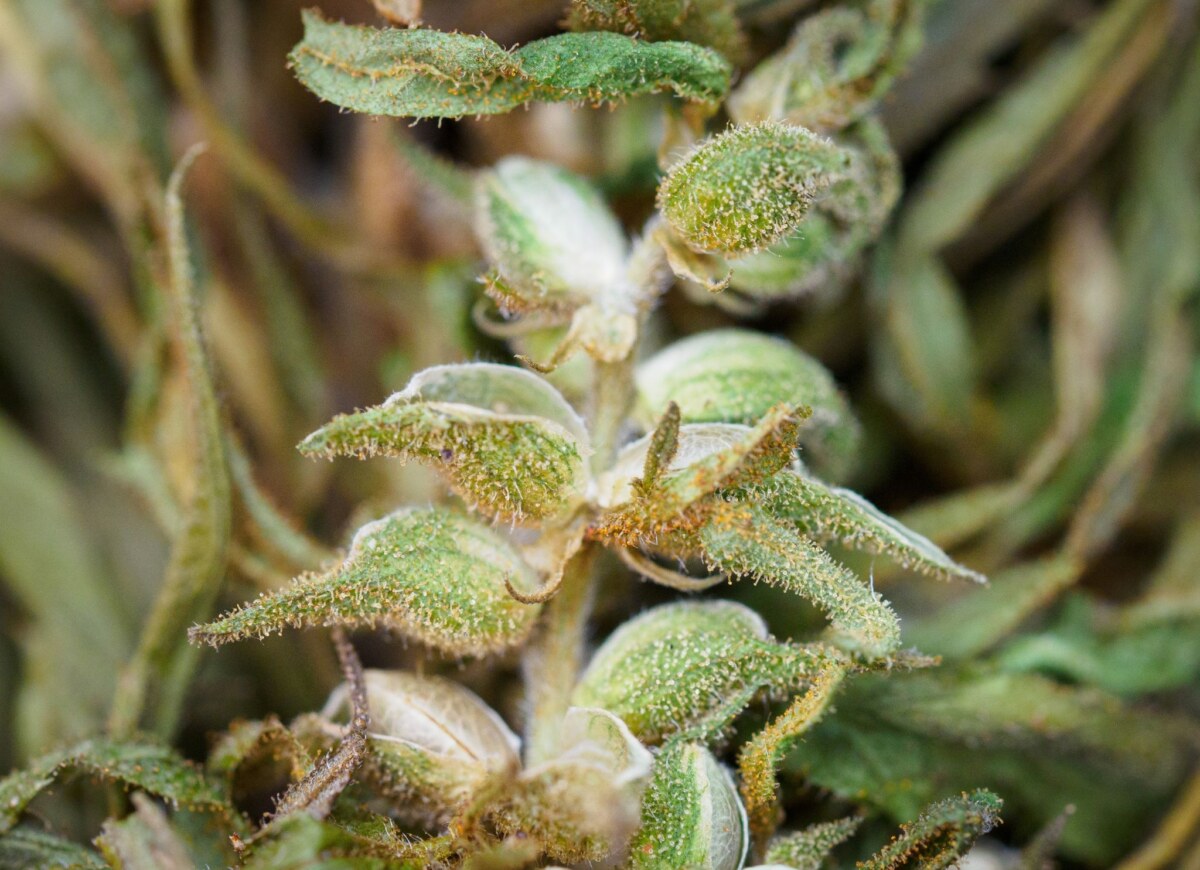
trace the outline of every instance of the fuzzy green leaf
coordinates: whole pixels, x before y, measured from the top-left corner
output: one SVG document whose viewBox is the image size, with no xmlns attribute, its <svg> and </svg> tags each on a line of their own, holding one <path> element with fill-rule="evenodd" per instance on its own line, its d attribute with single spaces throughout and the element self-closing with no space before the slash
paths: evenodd
<svg viewBox="0 0 1200 870">
<path fill-rule="evenodd" d="M 345 625 L 359 627 L 386 626 L 454 655 L 482 654 L 519 644 L 531 630 L 540 607 L 519 603 L 507 593 L 506 580 L 520 592 L 531 593 L 539 586 L 537 576 L 508 541 L 485 524 L 445 509 L 408 509 L 367 525 L 357 532 L 345 562 L 324 575 L 302 578 L 283 590 L 268 593 L 208 625 L 193 628 L 189 634 L 194 642 L 218 645 L 250 637 L 263 637 L 288 627 Z"/>
<path fill-rule="evenodd" d="M 42 756 L 25 769 L 15 772 L 0 782 L 0 831 L 6 831 L 14 825 L 28 804 L 63 773 L 72 770 L 144 790 L 176 806 L 208 809 L 224 814 L 231 814 L 226 798 L 216 786 L 209 782 L 201 771 L 168 748 L 157 744 L 140 742 L 118 742 L 95 738 L 67 749 Z"/>
<path fill-rule="evenodd" d="M 735 3 L 728 0 L 594 0 L 573 0 L 566 24 L 574 31 L 600 30 L 621 32 L 647 41 L 678 40 L 712 47 L 726 56 L 737 58 L 745 49 L 745 38 L 735 12 Z"/>
<path fill-rule="evenodd" d="M 900 641 L 898 619 L 886 601 L 815 544 L 758 507 L 747 504 L 728 508 L 713 516 L 699 531 L 704 556 L 710 568 L 734 575 L 745 575 L 807 598 L 828 614 L 837 644 L 872 659 L 882 657 L 897 649 Z"/>
<path fill-rule="evenodd" d="M 189 443 L 183 455 L 191 488 L 182 508 L 162 586 L 145 623 L 135 653 L 121 673 L 109 723 L 111 732 L 126 737 L 146 725 L 160 736 L 170 735 L 178 726 L 187 688 L 199 655 L 186 641 L 187 625 L 211 615 L 225 575 L 226 557 L 232 534 L 232 498 L 230 477 L 225 456 L 223 421 L 208 350 L 201 330 L 185 222 L 182 189 L 190 167 L 200 151 L 196 146 L 183 157 L 170 177 L 165 196 L 167 258 L 170 269 L 168 286 L 162 288 L 168 308 L 174 349 L 180 361 Z"/>
<path fill-rule="evenodd" d="M 844 488 L 834 487 L 800 473 L 786 471 L 772 478 L 763 489 L 763 505 L 767 512 L 790 523 L 806 536 L 822 542 L 836 542 L 853 549 L 889 557 L 908 569 L 941 579 L 985 582 L 984 576 L 955 562 L 930 541 L 881 511 L 857 493 Z"/>
<path fill-rule="evenodd" d="M 826 864 L 833 849 L 853 836 L 862 823 L 862 817 L 850 817 L 828 822 L 814 824 L 801 831 L 775 838 L 769 844 L 766 855 L 767 863 L 785 865 L 793 870 L 821 870 Z"/>
<path fill-rule="evenodd" d="M 715 602 L 681 603 L 659 606 L 628 622 L 611 635 L 596 652 L 571 698 L 574 704 L 604 708 L 620 716 L 643 743 L 655 744 L 676 736 L 686 739 L 715 739 L 761 691 L 782 695 L 801 687 L 827 663 L 838 658 L 836 652 L 820 646 L 792 646 L 773 641 L 760 617 L 740 604 Z"/>
<path fill-rule="evenodd" d="M 899 868 L 915 866 L 934 870 L 957 866 L 981 835 L 987 833 L 1000 823 L 999 813 L 1003 803 L 995 794 L 985 790 L 977 791 L 941 801 L 927 808 L 916 821 L 902 826 L 902 831 L 891 843 L 874 856 L 857 866 L 866 870 L 895 870 Z"/>
<path fill-rule="evenodd" d="M 805 458 L 815 466 L 840 477 L 855 456 L 860 434 L 858 425 L 830 373 L 819 362 L 786 341 L 749 330 L 723 329 L 707 331 L 674 343 L 639 365 L 635 376 L 638 389 L 638 415 L 644 424 L 660 416 L 670 401 L 679 404 L 682 423 L 729 423 L 753 425 L 778 404 L 809 407 L 812 412 L 799 436 Z"/>
<path fill-rule="evenodd" d="M 761 250 L 797 231 L 815 199 L 845 174 L 850 165 L 850 155 L 837 145 L 803 128 L 771 122 L 733 127 L 721 135 L 701 143 L 688 156 L 676 163 L 658 188 L 658 205 L 669 223 L 693 249 L 737 256 Z"/>
<path fill-rule="evenodd" d="M 406 388 L 375 408 L 339 416 L 309 436 L 298 446 L 307 455 L 364 457 L 377 454 L 432 464 L 446 474 L 453 487 L 468 503 L 495 517 L 513 520 L 550 518 L 564 513 L 580 501 L 586 482 L 585 458 L 591 453 L 583 423 L 557 391 L 538 376 L 512 366 L 477 363 L 441 366 L 425 370 L 413 378 Z"/>
<path fill-rule="evenodd" d="M 632 844 L 629 866 L 632 870 L 675 870 L 682 867 L 710 870 L 739 870 L 750 847 L 746 815 L 729 772 L 702 745 L 671 742 L 656 758 L 651 782 L 643 798 L 641 827 Z"/>
<path fill-rule="evenodd" d="M 426 118 L 505 113 L 533 101 L 611 103 L 642 94 L 668 92 L 687 100 L 713 104 L 721 99 L 729 86 L 730 66 L 714 51 L 684 42 L 643 43 L 626 36 L 606 32 L 561 34 L 532 42 L 510 52 L 485 37 L 420 29 L 376 29 L 327 21 L 314 11 L 304 12 L 305 36 L 289 57 L 299 80 L 320 97 L 344 108 L 376 115 Z"/>
</svg>

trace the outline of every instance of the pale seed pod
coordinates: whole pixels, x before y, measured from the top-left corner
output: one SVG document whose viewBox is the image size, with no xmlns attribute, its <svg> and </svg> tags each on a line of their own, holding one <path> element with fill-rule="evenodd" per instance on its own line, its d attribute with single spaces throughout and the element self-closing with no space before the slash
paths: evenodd
<svg viewBox="0 0 1200 870">
<path fill-rule="evenodd" d="M 813 412 L 801 431 L 802 457 L 813 467 L 833 478 L 843 476 L 855 457 L 861 430 L 831 375 L 820 363 L 789 342 L 746 329 L 710 330 L 674 343 L 639 365 L 636 374 L 638 420 L 648 429 L 672 401 L 678 405 L 683 423 L 709 423 L 756 424 L 775 405 L 806 406 Z"/>
<path fill-rule="evenodd" d="M 549 858 L 569 862 L 611 862 L 621 858 L 638 823 L 641 797 L 650 776 L 653 758 L 618 717 L 603 709 L 571 707 L 564 716 L 558 737 L 557 752 L 552 758 L 523 772 L 493 817 L 498 828 L 505 833 L 523 832 L 538 839 Z"/>
<path fill-rule="evenodd" d="M 492 170 L 481 175 L 477 191 L 477 231 L 486 255 L 496 269 L 498 282 L 492 294 L 503 309 L 515 312 L 538 310 L 568 313 L 605 294 L 629 295 L 625 276 L 629 240 L 599 192 L 585 180 L 557 166 L 523 157 L 508 157 L 496 164 Z"/>
<path fill-rule="evenodd" d="M 658 189 L 658 206 L 672 227 L 692 249 L 734 257 L 759 251 L 797 231 L 814 201 L 849 169 L 850 155 L 834 143 L 803 128 L 774 122 L 734 126 L 721 135 L 705 141 L 672 168 Z"/>
<path fill-rule="evenodd" d="M 665 748 L 655 761 L 653 776 L 643 799 L 642 825 L 631 844 L 629 870 L 674 870 L 685 867 L 694 870 L 739 870 L 743 865 L 749 846 L 747 816 L 730 773 L 702 745 L 674 743 Z"/>
<path fill-rule="evenodd" d="M 369 772 L 411 819 L 437 826 L 444 825 L 458 808 L 490 774 L 516 771 L 520 765 L 520 741 L 498 714 L 471 691 L 446 678 L 421 676 L 403 671 L 365 670 L 364 675 L 370 714 L 368 737 L 372 750 L 368 762 Z M 347 710 L 348 688 L 343 684 L 333 692 L 323 714 L 328 718 Z"/>
<path fill-rule="evenodd" d="M 654 745 L 679 734 L 691 739 L 717 739 L 739 713 L 763 690 L 785 691 L 802 683 L 832 653 L 821 646 L 792 646 L 772 640 L 761 617 L 745 606 L 729 601 L 679 602 L 656 607 L 622 625 L 596 652 L 573 694 L 572 703 L 606 709 L 620 717 L 641 741 Z"/>
<path fill-rule="evenodd" d="M 520 603 L 509 594 L 506 584 L 525 594 L 535 592 L 540 579 L 508 540 L 484 523 L 448 509 L 405 509 L 358 529 L 345 562 L 323 575 L 304 578 L 281 590 L 270 592 L 209 624 L 191 630 L 193 640 L 217 645 L 248 637 L 262 637 L 289 627 L 342 625 L 352 627 L 388 627 L 452 655 L 483 654 L 511 647 L 523 641 L 535 623 L 540 606 Z"/>
</svg>

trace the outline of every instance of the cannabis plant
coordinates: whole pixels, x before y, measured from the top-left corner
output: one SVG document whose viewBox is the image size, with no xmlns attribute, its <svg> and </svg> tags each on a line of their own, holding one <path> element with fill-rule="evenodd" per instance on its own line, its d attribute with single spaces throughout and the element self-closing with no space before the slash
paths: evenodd
<svg viewBox="0 0 1200 870">
<path fill-rule="evenodd" d="M 1044 4 L 852 0 L 815 5 L 783 0 L 579 0 L 505 12 L 484 2 L 454 10 L 375 0 L 375 24 L 344 23 L 370 8 L 215 3 L 198 18 L 186 1 L 0 0 L 1 85 L 21 97 L 0 130 L 0 243 L 41 266 L 90 306 L 89 347 L 106 346 L 124 389 L 125 419 L 56 466 L 18 426 L 0 419 L 0 571 L 22 615 L 2 660 L 15 771 L 0 783 L 0 863 L 16 867 L 476 868 L 619 867 L 627 870 L 954 867 L 974 848 L 998 866 L 1200 861 L 1196 776 L 1200 540 L 1193 494 L 1196 413 L 1193 294 L 1200 286 L 1200 59 L 1193 6 L 1152 0 L 1101 3 L 1069 34 Z M 318 111 L 316 97 L 346 111 L 319 121 L 331 142 L 353 126 L 356 216 L 316 206 L 251 143 L 262 111 L 277 146 Z M 998 97 L 949 132 L 928 133 L 984 94 L 923 101 L 918 91 L 1017 42 L 1029 53 Z M 286 62 L 299 85 L 290 118 L 253 89 L 283 58 L 266 34 L 279 23 L 304 27 Z M 68 430 L 96 404 L 94 376 L 67 399 L 37 395 L 33 414 Z M 93 203 L 55 215 L 62 176 L 84 181 Z M 197 68 L 197 19 L 212 26 L 215 89 Z M 1109 162 L 1094 138 L 1132 118 Z M 984 288 L 969 313 L 957 281 L 979 271 Z M 83 522 L 72 476 L 107 517 Z M 1052 205 L 1051 229 L 1008 240 Z M 924 499 L 898 519 L 860 493 L 887 504 Z M 1017 263 L 975 264 L 1001 244 Z M 410 134 L 387 119 L 436 119 Z M 200 140 L 174 162 L 171 140 Z M 1119 227 L 1100 202 L 1122 206 Z"/>
</svg>

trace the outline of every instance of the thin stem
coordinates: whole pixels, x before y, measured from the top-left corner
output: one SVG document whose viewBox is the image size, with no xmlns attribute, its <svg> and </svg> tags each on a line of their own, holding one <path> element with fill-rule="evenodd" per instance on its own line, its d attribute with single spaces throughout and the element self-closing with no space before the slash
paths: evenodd
<svg viewBox="0 0 1200 870">
<path fill-rule="evenodd" d="M 554 755 L 558 734 L 582 665 L 584 640 L 594 595 L 592 576 L 598 550 L 596 545 L 584 546 L 567 566 L 560 589 L 556 597 L 548 604 L 538 648 L 526 659 L 525 670 L 531 708 L 529 712 L 527 765 L 534 765 Z"/>
<path fill-rule="evenodd" d="M 559 730 L 582 666 L 584 640 L 594 597 L 593 575 L 599 548 L 588 543 L 568 564 L 558 594 L 548 605 L 539 647 L 528 660 L 526 676 L 531 702 L 527 764 L 535 764 L 553 755 Z M 615 363 L 597 362 L 592 404 L 593 472 L 600 472 L 611 465 L 619 445 L 620 430 L 626 418 L 633 394 L 632 352 L 626 361 Z"/>
</svg>

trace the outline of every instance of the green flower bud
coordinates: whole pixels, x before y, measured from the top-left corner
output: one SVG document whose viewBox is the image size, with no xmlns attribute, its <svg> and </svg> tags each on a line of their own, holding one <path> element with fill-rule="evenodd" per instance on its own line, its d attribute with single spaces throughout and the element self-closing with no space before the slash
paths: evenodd
<svg viewBox="0 0 1200 870">
<path fill-rule="evenodd" d="M 601 295 L 631 296 L 625 275 L 630 242 L 600 193 L 585 180 L 557 166 L 521 157 L 508 157 L 480 177 L 477 198 L 477 231 L 486 255 L 498 273 L 491 293 L 503 308 L 511 311 L 546 310 L 562 313 L 571 312 Z"/>
<path fill-rule="evenodd" d="M 518 521 L 563 515 L 580 501 L 587 482 L 585 459 L 590 453 L 589 438 L 581 420 L 564 398 L 540 377 L 516 367 L 477 363 L 441 366 L 418 373 L 405 389 L 374 408 L 338 417 L 305 439 L 298 448 L 307 455 L 384 455 L 433 464 L 448 476 L 453 487 L 468 503 L 495 517 Z"/>
<path fill-rule="evenodd" d="M 702 144 L 672 168 L 658 189 L 658 205 L 670 224 L 692 249 L 736 256 L 759 251 L 797 231 L 813 202 L 847 171 L 851 157 L 843 148 L 803 128 L 773 122 L 736 126 Z"/>
<path fill-rule="evenodd" d="M 454 811 L 479 787 L 489 774 L 520 769 L 520 741 L 497 714 L 475 694 L 455 682 L 439 677 L 425 677 L 402 671 L 365 670 L 364 679 L 369 703 L 370 725 L 368 736 L 372 750 L 368 761 L 370 773 L 412 818 L 433 825 L 445 825 Z M 348 711 L 349 688 L 344 684 L 335 690 L 325 708 L 326 717 Z"/>
<path fill-rule="evenodd" d="M 506 582 L 527 595 L 539 588 L 539 578 L 507 539 L 477 520 L 446 509 L 406 509 L 362 527 L 355 536 L 346 561 L 326 574 L 303 578 L 284 589 L 268 593 L 208 625 L 191 629 L 192 640 L 217 645 L 248 637 L 262 637 L 289 626 L 341 625 L 359 627 L 386 626 L 453 655 L 481 654 L 507 648 L 523 641 L 533 626 L 540 608 L 518 602 L 507 591 Z"/>
<path fill-rule="evenodd" d="M 716 738 L 761 690 L 785 691 L 801 683 L 827 653 L 822 647 L 796 647 L 774 641 L 760 616 L 742 605 L 721 600 L 699 603 L 685 602 L 656 607 L 618 628 L 596 652 L 573 695 L 573 704 L 605 708 L 620 717 L 641 741 L 654 745 L 678 733 L 694 738 Z"/>
<path fill-rule="evenodd" d="M 813 413 L 801 430 L 802 455 L 812 466 L 836 476 L 845 472 L 856 451 L 861 431 L 831 375 L 819 362 L 785 341 L 745 329 L 711 330 L 674 343 L 637 367 L 638 418 L 646 427 L 659 418 L 671 401 L 679 406 L 683 423 L 730 423 L 750 425 L 758 422 L 775 405 L 808 406 Z"/>
<path fill-rule="evenodd" d="M 747 817 L 731 776 L 702 745 L 691 744 L 671 744 L 655 760 L 653 777 L 643 800 L 642 826 L 632 842 L 629 866 L 633 870 L 676 870 L 683 867 L 699 870 L 737 870 L 742 867 L 749 847 Z"/>
</svg>

